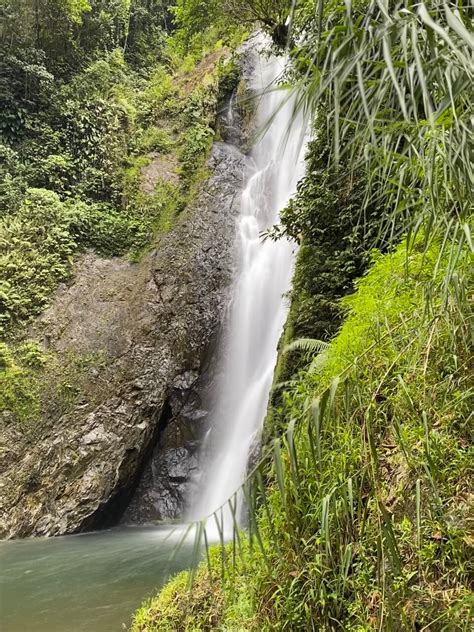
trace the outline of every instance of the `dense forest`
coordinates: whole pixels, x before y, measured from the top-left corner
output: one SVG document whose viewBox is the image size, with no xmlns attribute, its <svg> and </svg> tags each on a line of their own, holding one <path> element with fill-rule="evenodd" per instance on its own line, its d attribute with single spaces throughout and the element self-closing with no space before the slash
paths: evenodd
<svg viewBox="0 0 474 632">
<path fill-rule="evenodd" d="M 51 303 L 59 285 L 73 281 L 76 261 L 84 251 L 139 262 L 173 228 L 210 174 L 206 160 L 220 133 L 218 116 L 224 97 L 234 90 L 243 117 L 251 117 L 251 106 L 237 69 L 235 52 L 257 28 L 267 33 L 269 53 L 288 56 L 286 72 L 276 88 L 295 98 L 294 117 L 304 116 L 311 133 L 306 156 L 306 172 L 294 197 L 262 240 L 290 239 L 299 246 L 286 325 L 281 340 L 260 454 L 243 485 L 248 511 L 245 529 L 236 524 L 231 542 L 207 547 L 205 521 L 196 525 L 196 552 L 204 542 L 205 561 L 175 577 L 135 614 L 132 631 L 226 630 L 465 631 L 472 629 L 474 614 L 474 513 L 472 267 L 474 50 L 472 3 L 440 0 L 422 2 L 275 0 L 4 0 L 1 11 L 0 316 L 0 405 L 5 425 L 33 437 L 48 412 L 51 379 L 56 380 L 65 408 L 75 399 L 70 384 L 78 381 L 76 365 L 58 366 L 57 358 L 28 335 L 30 325 Z M 153 177 L 153 165 L 160 165 L 160 178 Z"/>
</svg>

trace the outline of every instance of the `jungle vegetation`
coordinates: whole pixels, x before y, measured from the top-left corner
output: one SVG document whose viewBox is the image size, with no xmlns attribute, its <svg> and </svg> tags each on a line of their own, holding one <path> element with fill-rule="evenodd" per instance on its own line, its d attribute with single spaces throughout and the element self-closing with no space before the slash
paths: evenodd
<svg viewBox="0 0 474 632">
<path fill-rule="evenodd" d="M 241 27 L 211 24 L 200 29 L 199 37 L 190 42 L 180 25 L 185 23 L 181 5 L 157 0 L 6 0 L 2 5 L 1 41 L 0 108 L 0 409 L 8 411 L 10 421 L 24 428 L 38 418 L 42 375 L 53 370 L 54 359 L 42 353 L 37 344 L 25 339 L 28 323 L 47 307 L 58 284 L 71 280 L 78 255 L 89 248 L 102 256 L 124 256 L 135 262 L 143 256 L 160 233 L 169 231 L 206 176 L 205 161 L 216 133 L 216 113 L 220 99 L 237 78 L 232 53 L 245 32 Z M 154 176 L 148 184 L 145 175 L 150 165 Z"/>
</svg>

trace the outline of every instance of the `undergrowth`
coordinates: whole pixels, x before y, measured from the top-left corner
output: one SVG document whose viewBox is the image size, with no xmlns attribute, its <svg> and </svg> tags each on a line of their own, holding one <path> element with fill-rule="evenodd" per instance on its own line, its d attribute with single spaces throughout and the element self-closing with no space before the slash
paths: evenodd
<svg viewBox="0 0 474 632">
<path fill-rule="evenodd" d="M 176 217 L 193 195 L 192 184 L 205 174 L 202 169 L 213 140 L 217 105 L 221 95 L 220 86 L 236 70 L 226 51 L 218 44 L 217 53 L 212 50 L 188 70 L 159 65 L 141 87 L 139 80 L 134 86 L 122 59 L 120 73 L 113 76 L 112 85 L 94 84 L 99 92 L 98 103 L 113 89 L 112 105 L 117 131 L 102 127 L 100 116 L 79 122 L 76 116 L 73 123 L 80 131 L 69 125 L 68 114 L 54 114 L 58 131 L 43 123 L 36 135 L 3 147 L 3 187 L 0 193 L 4 207 L 0 227 L 0 321 L 3 333 L 7 333 L 12 325 L 26 321 L 45 307 L 54 288 L 70 276 L 75 253 L 89 247 L 106 256 L 129 255 L 136 260 L 157 234 L 170 229 Z M 109 143 L 100 135 L 112 133 L 116 144 L 120 125 L 122 144 L 114 157 L 110 147 L 108 160 L 115 184 L 107 191 L 98 190 L 96 180 L 86 181 L 93 168 L 103 186 L 107 180 L 101 160 L 87 143 Z M 143 191 L 142 172 L 153 160 L 156 154 L 167 155 L 180 166 L 173 181 L 157 173 L 152 191 Z M 72 161 L 66 154 L 53 154 L 45 135 L 68 144 L 75 143 L 76 158 Z M 104 81 L 102 69 L 97 81 Z M 87 68 L 83 74 L 92 81 Z"/>
</svg>

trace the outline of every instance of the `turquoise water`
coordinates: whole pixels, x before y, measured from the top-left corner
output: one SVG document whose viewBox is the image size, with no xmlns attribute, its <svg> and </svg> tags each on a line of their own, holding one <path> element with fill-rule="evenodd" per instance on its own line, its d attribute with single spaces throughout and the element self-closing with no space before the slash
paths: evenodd
<svg viewBox="0 0 474 632">
<path fill-rule="evenodd" d="M 55 538 L 40 538 L 0 542 L 0 632 L 117 632 L 128 628 L 132 614 L 145 598 L 154 594 L 169 576 L 188 566 L 192 556 L 192 538 L 188 538 L 177 553 L 177 546 L 182 539 L 183 528 L 155 527 L 151 528 L 123 528 L 95 533 Z"/>
</svg>

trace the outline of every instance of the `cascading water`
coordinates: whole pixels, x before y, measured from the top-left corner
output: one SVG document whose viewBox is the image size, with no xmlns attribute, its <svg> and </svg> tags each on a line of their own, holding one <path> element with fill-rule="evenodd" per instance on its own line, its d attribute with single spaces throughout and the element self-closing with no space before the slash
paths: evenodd
<svg viewBox="0 0 474 632">
<path fill-rule="evenodd" d="M 250 452 L 260 432 L 265 414 L 277 355 L 277 344 L 282 331 L 287 311 L 284 295 L 290 287 L 295 247 L 284 238 L 278 241 L 262 240 L 261 233 L 278 221 L 279 213 L 295 192 L 296 186 L 304 171 L 304 141 L 305 129 L 303 118 L 294 121 L 294 102 L 282 91 L 272 89 L 285 67 L 284 59 L 274 57 L 267 59 L 260 57 L 259 66 L 255 72 L 255 90 L 261 95 L 256 112 L 257 126 L 266 126 L 266 131 L 255 144 L 251 155 L 254 167 L 242 196 L 241 209 L 238 221 L 238 255 L 231 301 L 219 355 L 220 369 L 214 401 L 211 407 L 211 433 L 203 450 L 201 473 L 188 516 L 190 520 L 204 519 L 220 507 L 239 489 L 245 476 Z M 291 135 L 286 133 L 291 123 Z"/>
</svg>

